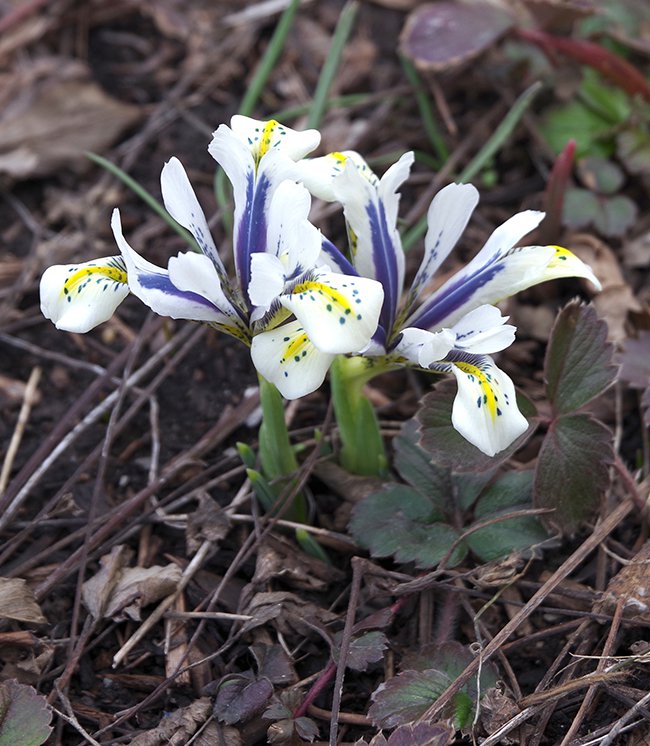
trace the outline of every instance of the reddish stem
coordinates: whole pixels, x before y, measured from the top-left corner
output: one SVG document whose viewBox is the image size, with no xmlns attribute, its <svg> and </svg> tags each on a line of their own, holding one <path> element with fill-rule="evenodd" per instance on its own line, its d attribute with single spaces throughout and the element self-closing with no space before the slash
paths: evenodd
<svg viewBox="0 0 650 746">
<path fill-rule="evenodd" d="M 545 194 L 545 209 L 546 215 L 540 227 L 540 232 L 537 240 L 542 244 L 557 243 L 561 228 L 564 202 L 568 183 L 572 172 L 576 148 L 576 140 L 570 139 L 555 161 L 548 182 Z"/>
<path fill-rule="evenodd" d="M 538 30 L 519 29 L 518 33 L 520 37 L 540 47 L 548 56 L 553 57 L 552 52 L 558 51 L 596 70 L 613 83 L 631 96 L 638 95 L 642 96 L 646 101 L 650 101 L 650 86 L 643 75 L 631 64 L 617 54 L 594 42 L 554 36 Z"/>
</svg>

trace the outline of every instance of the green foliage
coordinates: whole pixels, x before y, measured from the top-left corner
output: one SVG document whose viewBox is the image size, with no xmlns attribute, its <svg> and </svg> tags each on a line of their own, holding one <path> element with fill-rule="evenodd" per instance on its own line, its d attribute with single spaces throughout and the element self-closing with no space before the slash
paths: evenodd
<svg viewBox="0 0 650 746">
<path fill-rule="evenodd" d="M 573 530 L 594 508 L 609 484 L 608 466 L 613 460 L 613 434 L 608 428 L 588 414 L 576 412 L 608 388 L 615 379 L 616 369 L 612 362 L 612 347 L 607 341 L 605 323 L 599 320 L 593 308 L 574 301 L 568 304 L 560 313 L 553 329 L 545 360 L 545 375 L 548 395 L 553 412 L 539 455 L 534 484 L 534 498 L 537 505 L 555 509 L 550 521 L 566 530 Z"/>
<path fill-rule="evenodd" d="M 392 556 L 398 562 L 413 562 L 420 568 L 434 567 L 445 557 L 447 566 L 457 565 L 471 549 L 480 560 L 488 561 L 530 548 L 546 540 L 546 531 L 535 516 L 504 517 L 532 507 L 532 471 L 505 473 L 487 486 L 496 471 L 493 464 L 481 473 L 466 474 L 431 465 L 429 456 L 417 443 L 415 423 L 406 423 L 402 435 L 395 439 L 395 469 L 408 484 L 389 483 L 381 490 L 369 495 L 355 507 L 349 527 L 356 540 L 377 557 Z M 465 539 L 460 538 L 464 529 L 469 533 Z M 487 523 L 484 527 L 476 528 L 478 524 Z"/>
<path fill-rule="evenodd" d="M 0 746 L 39 746 L 46 741 L 52 730 L 50 723 L 52 716 L 52 712 L 44 697 L 38 695 L 34 688 L 21 684 L 14 680 L 0 682 Z"/>
<path fill-rule="evenodd" d="M 346 666 L 352 670 L 359 671 L 365 671 L 371 663 L 375 663 L 383 659 L 385 651 L 388 646 L 388 640 L 385 634 L 377 629 L 354 637 L 350 644 L 346 661 Z M 334 643 L 333 656 L 335 660 L 339 660 L 341 633 L 334 636 Z"/>
<path fill-rule="evenodd" d="M 414 722 L 432 705 L 473 659 L 472 653 L 458 642 L 449 642 L 438 646 L 431 646 L 403 662 L 410 667 L 380 686 L 372 695 L 373 703 L 368 712 L 369 717 L 377 727 L 392 728 Z M 478 682 L 474 679 L 465 684 L 455 696 L 449 706 L 441 715 L 441 719 L 451 719 L 456 729 L 465 729 L 471 725 L 478 702 L 489 688 L 496 686 L 498 673 L 492 664 L 483 665 Z"/>
</svg>

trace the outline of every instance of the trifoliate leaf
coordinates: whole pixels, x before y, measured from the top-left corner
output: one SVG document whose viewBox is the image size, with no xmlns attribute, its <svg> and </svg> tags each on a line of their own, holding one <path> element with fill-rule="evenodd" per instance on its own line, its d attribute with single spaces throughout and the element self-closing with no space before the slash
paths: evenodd
<svg viewBox="0 0 650 746">
<path fill-rule="evenodd" d="M 350 524 L 350 529 L 356 540 L 376 557 L 393 556 L 398 563 L 414 562 L 419 567 L 433 567 L 448 553 L 459 534 L 454 528 L 443 521 L 443 517 L 430 499 L 413 489 L 404 485 L 392 484 L 369 496 L 355 507 Z M 462 560 L 466 553 L 466 547 L 462 544 L 454 550 L 447 564 L 453 566 Z"/>
<path fill-rule="evenodd" d="M 609 486 L 609 465 L 613 460 L 613 433 L 606 426 L 585 414 L 562 415 L 552 423 L 545 437 L 539 454 L 534 483 L 535 504 L 539 507 L 553 508 L 555 512 L 548 518 L 550 522 L 566 531 L 571 531 L 597 506 L 601 496 Z"/>
<path fill-rule="evenodd" d="M 29 686 L 20 684 L 15 680 L 0 682 L 0 746 L 39 746 L 45 742 L 53 729 L 49 724 L 52 717 L 52 712 L 44 697 L 37 694 L 36 690 Z"/>
<path fill-rule="evenodd" d="M 555 413 L 566 413 L 575 411 L 599 395 L 613 383 L 616 373 L 616 368 L 612 363 L 612 347 L 607 341 L 607 328 L 605 323 L 598 319 L 595 309 L 573 300 L 560 312 L 553 328 L 545 360 L 545 375 L 547 383 L 547 392 Z"/>
<path fill-rule="evenodd" d="M 269 680 L 264 678 L 255 679 L 251 676 L 242 674 L 225 677 L 220 683 L 214 705 L 214 715 L 221 721 L 227 724 L 233 724 L 247 721 L 257 714 L 261 713 L 273 693 L 273 687 Z"/>
<path fill-rule="evenodd" d="M 365 671 L 371 663 L 377 662 L 383 659 L 384 652 L 388 646 L 388 640 L 385 634 L 380 631 L 376 630 L 354 637 L 351 642 L 346 661 L 347 668 L 357 671 Z M 341 634 L 337 634 L 334 639 L 334 645 L 333 655 L 336 661 L 340 654 L 340 648 Z"/>
</svg>

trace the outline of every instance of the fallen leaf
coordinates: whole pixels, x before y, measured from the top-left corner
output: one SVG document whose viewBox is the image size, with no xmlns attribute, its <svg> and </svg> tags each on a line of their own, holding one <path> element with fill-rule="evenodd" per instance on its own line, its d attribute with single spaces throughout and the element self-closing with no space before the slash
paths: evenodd
<svg viewBox="0 0 650 746">
<path fill-rule="evenodd" d="M 507 13 L 494 5 L 484 2 L 444 2 L 426 3 L 419 6 L 408 17 L 400 38 L 400 46 L 402 53 L 422 69 L 438 72 L 450 70 L 470 61 L 489 48 L 513 25 L 513 18 Z"/>
<path fill-rule="evenodd" d="M 200 493 L 198 499 L 199 504 L 196 510 L 188 515 L 186 533 L 187 551 L 190 556 L 196 553 L 204 541 L 210 541 L 217 545 L 226 537 L 230 529 L 231 521 L 221 506 L 206 493 Z"/>
<path fill-rule="evenodd" d="M 24 580 L 18 578 L 12 579 L 0 577 L 0 619 L 10 619 L 30 623 L 48 623 L 35 599 L 32 591 Z"/>
<path fill-rule="evenodd" d="M 623 602 L 623 612 L 626 617 L 637 618 L 644 621 L 650 620 L 650 575 L 647 570 L 650 563 L 650 541 L 647 541 L 636 554 L 610 581 L 600 600 L 594 606 L 594 611 L 599 612 L 612 613 L 619 603 Z"/>
<path fill-rule="evenodd" d="M 307 601 L 295 594 L 287 592 L 261 592 L 254 595 L 243 613 L 254 617 L 243 625 L 241 632 L 242 634 L 263 624 L 272 622 L 282 634 L 298 634 L 310 636 L 314 634 L 314 629 L 329 624 L 338 619 L 338 615 Z"/>
<path fill-rule="evenodd" d="M 111 618 L 118 621 L 129 618 L 139 622 L 141 608 L 157 601 L 175 591 L 182 576 L 180 568 L 174 564 L 146 568 L 138 567 L 130 568 L 125 566 L 132 556 L 132 551 L 123 545 L 119 545 L 101 559 L 102 569 L 93 577 L 84 583 L 82 589 L 82 596 L 84 603 L 95 618 Z"/>
<path fill-rule="evenodd" d="M 130 741 L 131 746 L 184 746 L 196 732 L 199 728 L 211 715 L 212 705 L 209 697 L 204 697 L 195 701 L 190 705 L 170 713 L 165 713 L 158 726 L 148 731 L 141 733 Z"/>
<path fill-rule="evenodd" d="M 86 151 L 101 152 L 115 142 L 122 132 L 135 124 L 142 116 L 139 108 L 119 101 L 109 96 L 92 80 L 89 68 L 82 62 L 56 58 L 45 58 L 0 76 L 0 154 L 0 172 L 17 179 L 25 179 L 52 174 L 62 168 L 80 168 L 87 162 L 84 155 Z"/>
<path fill-rule="evenodd" d="M 50 664 L 54 655 L 54 646 L 44 642 L 28 631 L 0 632 L 0 681 L 15 679 L 24 684 L 36 684 Z"/>
<path fill-rule="evenodd" d="M 282 579 L 286 584 L 298 589 L 309 590 L 323 590 L 335 582 L 341 582 L 345 576 L 343 572 L 332 565 L 302 552 L 294 545 L 282 538 L 269 537 L 260 543 L 257 556 L 255 573 L 252 582 L 260 586 L 265 585 L 272 578 Z"/>
</svg>

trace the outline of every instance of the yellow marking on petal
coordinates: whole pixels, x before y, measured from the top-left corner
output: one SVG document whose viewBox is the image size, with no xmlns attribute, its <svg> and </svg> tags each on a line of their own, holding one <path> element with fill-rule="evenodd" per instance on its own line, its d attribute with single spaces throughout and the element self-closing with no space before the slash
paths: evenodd
<svg viewBox="0 0 650 746">
<path fill-rule="evenodd" d="M 308 348 L 310 343 L 307 335 L 301 328 L 298 333 L 294 337 L 286 336 L 282 339 L 286 345 L 280 362 L 285 363 L 292 359 L 295 363 L 299 363 L 308 353 Z"/>
<path fill-rule="evenodd" d="M 498 397 L 493 386 L 491 374 L 483 372 L 478 366 L 469 363 L 461 362 L 455 362 L 454 365 L 466 374 L 469 378 L 477 383 L 482 391 L 482 395 L 477 400 L 477 408 L 486 407 L 493 420 L 502 413 L 498 404 Z"/>
<path fill-rule="evenodd" d="M 256 155 L 256 162 L 257 164 L 268 151 L 272 144 L 272 138 L 278 128 L 282 129 L 282 125 L 276 120 L 269 120 L 265 125 L 259 141 L 258 151 Z"/>
<path fill-rule="evenodd" d="M 336 311 L 343 312 L 339 319 L 341 325 L 345 324 L 347 317 L 353 315 L 353 307 L 346 297 L 342 293 L 328 285 L 317 281 L 306 281 L 295 286 L 291 295 L 297 295 L 302 299 L 306 297 L 315 302 L 320 301 L 328 312 L 334 313 Z M 360 299 L 359 290 L 353 288 L 352 293 L 356 303 L 360 304 Z M 361 320 L 361 316 L 358 312 L 355 316 L 357 320 Z"/>
<path fill-rule="evenodd" d="M 560 262 L 575 259 L 577 258 L 572 252 L 565 248 L 560 246 L 555 245 L 551 247 L 556 251 L 554 255 L 548 266 L 551 267 L 558 266 Z"/>
<path fill-rule="evenodd" d="M 92 281 L 100 282 L 109 280 L 121 284 L 127 284 L 128 280 L 126 270 L 116 262 L 115 264 L 99 265 L 87 264 L 76 269 L 71 268 L 69 273 L 64 282 L 61 294 L 67 296 L 69 301 L 73 291 L 79 293 Z"/>
</svg>

